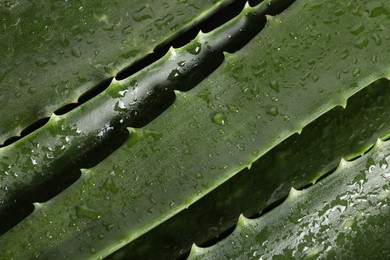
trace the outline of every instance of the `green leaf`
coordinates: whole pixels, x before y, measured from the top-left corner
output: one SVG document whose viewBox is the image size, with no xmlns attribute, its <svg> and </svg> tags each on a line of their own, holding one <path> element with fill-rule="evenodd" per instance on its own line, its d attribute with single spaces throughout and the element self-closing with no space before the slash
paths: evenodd
<svg viewBox="0 0 390 260">
<path fill-rule="evenodd" d="M 367 3 L 361 0 L 353 3 L 357 11 L 340 16 L 335 10 L 348 11 L 353 6 L 335 1 L 298 1 L 282 15 L 270 19 L 266 29 L 237 54 L 228 55 L 223 65 L 195 89 L 186 94 L 178 92 L 175 104 L 145 129 L 131 130 L 129 141 L 98 166 L 85 171 L 81 179 L 53 200 L 38 206 L 33 214 L 0 238 L 0 244 L 7 248 L 5 255 L 23 258 L 23 254 L 47 257 L 57 256 L 82 258 L 103 256 L 126 244 L 190 205 L 258 158 L 286 138 L 336 105 L 345 104 L 347 98 L 378 78 L 388 76 L 388 62 L 385 58 L 389 48 L 389 41 L 378 42 L 374 39 L 388 39 L 389 19 L 382 15 L 370 17 L 370 13 L 380 1 Z M 363 32 L 355 36 L 351 28 L 362 20 L 366 21 Z"/>
<path fill-rule="evenodd" d="M 22 130 L 39 119 L 50 116 L 57 109 L 70 103 L 76 103 L 80 95 L 90 90 L 102 81 L 114 76 L 122 69 L 153 51 L 156 46 L 188 30 L 196 24 L 233 2 L 233 0 L 173 1 L 119 1 L 56 1 L 49 2 L 8 1 L 0 5 L 1 24 L 0 29 L 0 52 L 2 56 L 0 63 L 0 101 L 1 107 L 0 144 L 10 137 L 19 135 Z"/>
<path fill-rule="evenodd" d="M 139 259 L 143 258 L 154 259 L 172 259 L 177 258 L 189 251 L 193 242 L 201 246 L 234 227 L 241 212 L 245 216 L 252 217 L 271 205 L 285 198 L 292 187 L 299 189 L 307 186 L 337 167 L 342 158 L 349 160 L 361 155 L 374 145 L 377 139 L 390 136 L 390 80 L 379 80 L 350 98 L 346 109 L 337 107 L 322 116 L 304 128 L 301 134 L 292 136 L 283 142 L 252 164 L 250 170 L 245 169 L 226 182 L 186 209 L 126 246 L 115 252 L 109 259 Z"/>
<path fill-rule="evenodd" d="M 39 188 L 47 182 L 57 178 L 65 178 L 73 168 L 86 167 L 86 161 L 99 162 L 107 154 L 106 150 L 112 149 L 110 142 L 116 141 L 121 132 L 127 131 L 126 126 L 136 124 L 148 117 L 159 104 L 175 89 L 185 90 L 193 87 L 219 66 L 223 59 L 223 50 L 238 48 L 239 44 L 248 40 L 261 29 L 261 24 L 256 21 L 267 12 L 275 5 L 262 4 L 254 8 L 246 6 L 241 15 L 207 35 L 202 33 L 192 42 L 179 49 L 171 48 L 165 56 L 150 66 L 127 79 L 122 81 L 113 80 L 107 90 L 86 103 L 64 115 L 52 115 L 48 123 L 24 138 L 6 147 L 0 149 L 1 162 L 0 171 L 5 173 L 1 176 L 0 205 L 0 210 L 29 199 L 33 195 L 36 200 Z M 95 155 L 99 149 L 101 154 Z"/>
<path fill-rule="evenodd" d="M 219 259 L 242 258 L 249 259 L 281 257 L 288 258 L 304 258 L 379 259 L 389 255 L 390 243 L 386 236 L 390 230 L 389 212 L 390 200 L 389 184 L 390 178 L 390 141 L 383 143 L 380 139 L 373 150 L 363 157 L 351 162 L 342 161 L 336 171 L 326 178 L 308 189 L 299 191 L 293 189 L 284 203 L 260 218 L 252 220 L 240 217 L 236 229 L 231 236 L 212 247 L 204 249 L 194 247 L 189 259 Z"/>
</svg>

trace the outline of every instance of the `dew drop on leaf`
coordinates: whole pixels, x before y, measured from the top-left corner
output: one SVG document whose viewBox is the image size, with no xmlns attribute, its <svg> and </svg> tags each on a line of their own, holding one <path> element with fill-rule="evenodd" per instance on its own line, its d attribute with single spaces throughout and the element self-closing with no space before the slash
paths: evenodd
<svg viewBox="0 0 390 260">
<path fill-rule="evenodd" d="M 359 76 L 361 71 L 360 68 L 355 68 L 353 72 L 353 76 L 355 77 Z"/>
<path fill-rule="evenodd" d="M 180 76 L 182 75 L 179 70 L 175 69 L 173 70 L 172 70 L 167 79 L 172 82 L 177 81 Z"/>
<path fill-rule="evenodd" d="M 100 218 L 100 213 L 93 209 L 85 205 L 80 205 L 82 206 L 76 206 L 76 213 L 77 217 L 82 218 L 82 217 L 91 219 L 96 220 Z"/>
<path fill-rule="evenodd" d="M 275 106 L 271 107 L 267 112 L 267 114 L 273 116 L 277 116 L 279 113 L 278 108 Z"/>
<path fill-rule="evenodd" d="M 232 112 L 237 113 L 238 111 L 238 109 L 236 107 L 232 105 L 229 105 L 227 106 L 229 111 Z"/>
<path fill-rule="evenodd" d="M 244 151 L 245 149 L 245 145 L 242 143 L 238 144 L 235 146 L 239 149 L 237 150 Z"/>
<path fill-rule="evenodd" d="M 203 177 L 204 176 L 200 173 L 199 172 L 196 176 L 196 179 L 202 179 Z"/>
<path fill-rule="evenodd" d="M 369 41 L 367 38 L 361 38 L 356 41 L 354 46 L 359 49 L 363 49 L 364 48 L 368 45 Z"/>
<path fill-rule="evenodd" d="M 192 45 L 191 43 L 187 49 L 186 47 L 186 51 L 191 54 L 196 55 L 198 55 L 200 53 L 201 49 L 201 44 L 198 42 L 194 42 Z"/>
<path fill-rule="evenodd" d="M 275 91 L 278 93 L 279 93 L 279 85 L 278 81 L 274 80 L 273 79 L 270 83 L 270 87 Z"/>
<path fill-rule="evenodd" d="M 217 113 L 213 115 L 212 118 L 212 122 L 219 125 L 224 125 L 226 121 L 226 116 L 222 113 Z"/>
<path fill-rule="evenodd" d="M 364 30 L 365 29 L 363 24 L 361 23 L 359 24 L 358 24 L 354 26 L 350 29 L 350 31 L 353 35 L 357 35 L 363 32 Z"/>
</svg>

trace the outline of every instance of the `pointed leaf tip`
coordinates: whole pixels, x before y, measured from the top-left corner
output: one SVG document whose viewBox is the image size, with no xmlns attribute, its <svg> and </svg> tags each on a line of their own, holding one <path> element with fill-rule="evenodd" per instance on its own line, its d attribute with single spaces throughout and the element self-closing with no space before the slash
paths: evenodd
<svg viewBox="0 0 390 260">
<path fill-rule="evenodd" d="M 349 99 L 346 99 L 342 101 L 339 105 L 344 109 L 346 109 L 347 105 L 347 100 Z"/>
<path fill-rule="evenodd" d="M 377 149 L 384 146 L 385 142 L 380 139 L 382 138 L 378 138 L 376 141 L 375 146 L 373 146 Z"/>
<path fill-rule="evenodd" d="M 133 134 L 135 134 L 140 131 L 136 128 L 132 127 L 127 127 L 127 129 L 130 135 Z"/>
<path fill-rule="evenodd" d="M 54 124 L 56 123 L 61 119 L 62 115 L 57 115 L 54 113 L 53 112 L 50 116 L 49 121 L 45 124 Z"/>
<path fill-rule="evenodd" d="M 200 30 L 197 35 L 195 39 L 199 39 L 198 40 L 206 38 L 206 37 L 208 33 L 205 33 L 201 30 Z"/>
<path fill-rule="evenodd" d="M 177 97 L 181 97 L 186 95 L 185 92 L 178 90 L 174 90 L 175 96 Z"/>
<path fill-rule="evenodd" d="M 252 221 L 248 218 L 247 218 L 241 213 L 238 219 L 236 228 L 238 228 L 238 227 L 247 225 L 249 221 Z"/>
<path fill-rule="evenodd" d="M 35 202 L 33 203 L 34 209 L 39 209 L 43 207 L 43 203 Z"/>
<path fill-rule="evenodd" d="M 201 254 L 202 250 L 204 250 L 203 248 L 199 247 L 194 243 L 193 243 L 191 247 L 190 253 L 188 258 L 190 259 L 196 256 Z"/>
<path fill-rule="evenodd" d="M 252 163 L 247 163 L 246 167 L 249 171 L 251 169 L 252 165 Z"/>
<path fill-rule="evenodd" d="M 274 16 L 267 14 L 264 16 L 266 17 L 266 21 L 269 22 L 273 20 L 274 18 Z"/>
<path fill-rule="evenodd" d="M 89 172 L 89 170 L 84 168 L 81 168 L 80 170 L 82 175 L 88 174 Z"/>
<path fill-rule="evenodd" d="M 252 11 L 254 9 L 256 9 L 250 5 L 249 1 L 247 1 L 244 6 L 243 11 L 240 13 L 244 13 L 244 12 L 246 13 Z"/>
<path fill-rule="evenodd" d="M 121 80 L 117 80 L 116 77 L 117 76 L 115 76 L 110 83 L 109 86 L 117 84 L 122 84 L 120 83 L 126 80 L 126 79 Z"/>
<path fill-rule="evenodd" d="M 288 195 L 287 200 L 289 200 L 297 198 L 303 191 L 298 190 L 293 187 L 290 190 L 290 191 Z"/>
<path fill-rule="evenodd" d="M 230 53 L 226 51 L 223 51 L 224 59 L 227 59 L 230 55 Z"/>
<path fill-rule="evenodd" d="M 89 178 L 92 172 L 92 170 L 90 169 L 82 169 L 84 168 L 80 169 L 81 173 L 81 175 L 79 179 L 80 180 Z"/>
<path fill-rule="evenodd" d="M 340 169 L 344 169 L 347 168 L 348 162 L 348 161 L 343 158 L 341 158 L 340 162 L 336 170 L 334 171 L 336 172 L 340 172 Z"/>
</svg>

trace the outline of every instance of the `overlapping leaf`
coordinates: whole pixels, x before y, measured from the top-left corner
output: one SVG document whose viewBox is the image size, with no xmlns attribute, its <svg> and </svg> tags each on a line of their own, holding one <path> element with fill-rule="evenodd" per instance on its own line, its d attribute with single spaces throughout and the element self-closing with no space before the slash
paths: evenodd
<svg viewBox="0 0 390 260">
<path fill-rule="evenodd" d="M 234 1 L 232 0 L 173 1 L 113 1 L 52 1 L 48 3 L 44 1 L 1 1 L 0 6 L 0 52 L 2 56 L 0 63 L 0 144 L 10 137 L 19 135 L 22 130 L 39 119 L 50 116 L 57 109 L 70 103 L 75 103 L 80 96 L 102 81 L 114 76 L 122 69 L 149 53 L 157 46 L 182 31 L 188 30 L 192 26 Z"/>
<path fill-rule="evenodd" d="M 390 177 L 390 142 L 379 141 L 374 149 L 363 157 L 351 162 L 342 161 L 337 170 L 328 177 L 308 189 L 301 191 L 292 190 L 284 203 L 259 219 L 251 220 L 240 217 L 237 228 L 231 236 L 212 247 L 204 249 L 194 247 L 189 259 L 204 259 L 207 255 L 207 259 L 250 259 L 282 257 L 287 258 L 315 258 L 382 259 L 390 256 L 390 241 L 386 238 L 390 228 L 390 193 L 389 189 Z"/>
<path fill-rule="evenodd" d="M 249 217 L 255 216 L 274 203 L 285 198 L 292 187 L 299 189 L 312 183 L 329 171 L 336 168 L 342 158 L 349 160 L 361 155 L 376 142 L 378 138 L 387 138 L 390 134 L 390 80 L 380 80 L 356 94 L 348 100 L 347 108 L 336 107 L 305 127 L 300 135 L 293 135 L 252 164 L 251 169 L 245 169 L 191 206 L 115 253 L 108 259 L 138 259 L 142 258 L 155 259 L 171 259 L 180 257 L 187 253 L 194 242 L 200 246 L 214 239 L 234 227 L 240 214 Z"/>
<path fill-rule="evenodd" d="M 0 238 L 0 243 L 7 248 L 5 256 L 16 256 L 26 249 L 38 256 L 62 255 L 66 256 L 77 255 L 81 257 L 104 255 L 129 242 L 189 205 L 261 156 L 281 141 L 334 106 L 345 103 L 347 98 L 378 78 L 388 75 L 389 65 L 385 58 L 389 48 L 388 38 L 389 18 L 377 11 L 387 9 L 388 3 L 384 1 L 344 3 L 323 0 L 298 2 L 283 15 L 270 20 L 265 31 L 237 54 L 227 56 L 225 63 L 205 81 L 188 94 L 178 93 L 175 105 L 145 129 L 131 130 L 130 140 L 109 158 L 94 168 L 86 171 L 81 179 L 66 191 L 52 200 L 40 206 L 31 216 Z M 48 237 L 43 240 L 26 236 L 26 232 L 35 237 Z M 346 12 L 353 7 L 355 12 Z M 360 26 L 361 20 L 368 21 Z"/>
<path fill-rule="evenodd" d="M 107 90 L 85 104 L 62 116 L 52 115 L 48 123 L 24 138 L 6 147 L 0 149 L 0 155 L 2 159 L 0 166 L 1 177 L 0 204 L 0 211 L 12 205 L 18 205 L 25 197 L 30 198 L 35 192 L 35 200 L 38 188 L 48 181 L 69 175 L 72 169 L 89 166 L 85 161 L 91 161 L 91 157 L 96 157 L 97 152 L 102 159 L 113 147 L 109 143 L 115 141 L 120 132 L 126 131 L 126 126 L 137 124 L 148 119 L 160 103 L 167 102 L 166 96 L 173 95 L 173 89 L 189 90 L 220 65 L 223 59 L 223 50 L 235 50 L 251 39 L 262 27 L 258 20 L 265 19 L 264 14 L 269 11 L 279 10 L 288 2 L 284 1 L 279 7 L 280 1 L 273 5 L 261 4 L 253 9 L 248 4 L 241 15 L 207 35 L 203 34 L 192 42 L 182 48 L 176 49 L 171 48 L 164 57 L 128 79 L 121 81 L 114 80 Z M 24 155 L 32 153 L 29 157 Z M 99 157 L 94 160 L 99 162 Z"/>
</svg>

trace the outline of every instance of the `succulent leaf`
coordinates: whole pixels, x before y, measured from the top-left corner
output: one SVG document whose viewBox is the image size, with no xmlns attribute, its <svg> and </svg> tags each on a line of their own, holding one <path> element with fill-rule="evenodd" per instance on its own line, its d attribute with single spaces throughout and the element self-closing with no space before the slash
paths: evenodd
<svg viewBox="0 0 390 260">
<path fill-rule="evenodd" d="M 53 114 L 48 123 L 24 138 L 6 147 L 0 149 L 1 162 L 0 169 L 3 173 L 0 192 L 0 210 L 4 210 L 12 204 L 27 200 L 36 192 L 39 187 L 51 180 L 68 174 L 71 168 L 86 167 L 85 162 L 96 156 L 96 151 L 100 150 L 103 155 L 107 153 L 107 143 L 113 142 L 119 133 L 123 132 L 127 126 L 134 126 L 141 121 L 145 121 L 156 105 L 174 90 L 186 90 L 190 89 L 219 66 L 223 58 L 222 51 L 238 48 L 239 43 L 247 41 L 261 29 L 261 25 L 255 22 L 269 9 L 269 5 L 263 3 L 253 8 L 248 5 L 243 9 L 241 15 L 208 34 L 201 33 L 190 43 L 180 48 L 170 48 L 165 56 L 145 69 L 122 81 L 113 80 L 107 90 L 86 103 L 64 115 L 58 116 Z M 32 156 L 23 156 L 29 152 Z"/>
<path fill-rule="evenodd" d="M 283 142 L 252 164 L 250 170 L 245 169 L 189 207 L 131 243 L 111 255 L 108 259 L 138 259 L 146 256 L 150 259 L 160 258 L 165 259 L 177 258 L 186 254 L 194 242 L 198 245 L 208 244 L 235 226 L 240 212 L 249 217 L 256 216 L 263 211 L 282 200 L 286 197 L 291 187 L 298 189 L 306 187 L 336 168 L 342 158 L 350 160 L 362 155 L 373 146 L 378 138 L 386 138 L 390 136 L 390 109 L 390 81 L 381 79 L 350 98 L 346 109 L 337 107 L 322 116 L 304 128 L 301 134 L 292 136 Z"/>
<path fill-rule="evenodd" d="M 284 203 L 258 219 L 241 221 L 232 235 L 209 248 L 198 248 L 192 251 L 189 259 L 232 259 L 247 259 L 270 258 L 280 256 L 287 258 L 327 258 L 378 259 L 389 255 L 389 242 L 386 235 L 390 230 L 389 212 L 390 200 L 389 184 L 390 178 L 390 141 L 384 142 L 379 140 L 373 150 L 362 157 L 350 162 L 345 161 L 341 163 L 337 170 L 318 183 L 307 189 L 291 193 Z"/>
<path fill-rule="evenodd" d="M 1 18 L 0 37 L 2 57 L 0 61 L 0 101 L 1 107 L 0 144 L 10 137 L 19 135 L 22 130 L 39 119 L 50 116 L 53 112 L 65 105 L 76 102 L 80 96 L 103 81 L 113 77 L 121 70 L 153 51 L 155 47 L 180 33 L 187 31 L 196 24 L 233 2 L 233 0 L 174 1 L 175 3 L 167 1 L 114 1 L 57 1 L 48 2 L 42 1 L 8 1 L 0 5 Z"/>
<path fill-rule="evenodd" d="M 47 125 L 12 145 L 0 150 L 5 171 L 1 176 L 3 189 L 20 183 L 23 188 L 34 182 L 17 176 L 35 169 L 36 161 L 33 154 L 38 145 L 47 148 L 59 147 L 60 137 L 81 135 L 84 139 L 74 139 L 67 149 L 68 154 L 55 160 L 45 160 L 50 151 L 38 155 L 42 162 L 34 173 L 45 174 L 68 160 L 74 162 L 78 143 L 87 149 L 96 139 L 121 123 L 121 117 L 136 110 L 127 110 L 134 97 L 132 82 L 139 77 L 147 77 L 147 86 L 155 84 L 165 90 L 165 86 L 160 86 L 159 76 L 174 82 L 178 72 L 171 68 L 158 70 L 176 62 L 172 57 L 185 52 L 195 55 L 214 37 L 218 52 L 224 59 L 223 63 L 195 88 L 187 92 L 176 92 L 175 104 L 144 128 L 128 128 L 128 140 L 111 155 L 96 166 L 83 170 L 80 179 L 60 194 L 49 201 L 37 204 L 33 213 L 0 238 L 0 258 L 94 258 L 103 257 L 134 240 L 191 205 L 245 168 L 250 168 L 255 161 L 294 133 L 300 132 L 306 125 L 336 106 L 346 106 L 347 99 L 378 79 L 390 76 L 388 58 L 390 20 L 386 12 L 390 4 L 385 0 L 344 2 L 333 0 L 303 0 L 297 2 L 280 15 L 268 16 L 266 28 L 240 50 L 233 44 L 226 47 L 226 35 L 232 39 L 230 43 L 243 43 L 238 34 L 226 34 L 226 24 L 213 32 L 199 35 L 192 43 L 177 50 L 172 48 L 160 61 L 122 82 L 114 80 L 107 91 L 73 111 L 62 116 L 53 115 Z M 343 163 L 336 172 L 360 167 L 365 158 L 377 159 L 387 153 L 387 143 L 378 145 L 372 157 L 366 156 L 351 163 Z M 313 189 L 294 192 L 285 203 L 290 204 L 301 201 L 308 205 L 306 195 Z M 238 18 L 233 20 L 235 30 L 242 25 L 236 21 L 245 20 L 245 10 L 261 9 L 269 4 L 282 2 L 269 0 L 252 9 L 248 4 Z M 241 216 L 237 230 L 243 230 L 257 222 Z M 12 118 L 16 123 L 9 128 L 16 133 L 20 125 L 18 117 Z M 191 256 L 197 256 L 210 249 L 197 248 Z M 11 164 L 18 172 L 9 177 L 8 168 Z M 34 95 L 42 110 L 48 106 Z M 5 192 L 2 204 L 12 201 Z M 122 98 L 126 99 L 126 111 L 122 111 Z M 321 247 L 314 247 L 310 254 L 315 255 Z M 329 178 L 350 178 L 339 174 Z M 147 89 L 140 87 L 139 91 L 147 93 Z M 245 247 L 233 254 L 245 252 Z M 344 184 L 340 191 L 348 191 Z M 204 78 L 192 77 L 199 82 Z M 212 53 L 204 56 L 213 59 Z M 280 215 L 288 210 L 282 208 Z M 205 69 L 210 64 L 201 64 Z M 30 119 L 20 119 L 26 123 Z"/>
</svg>

